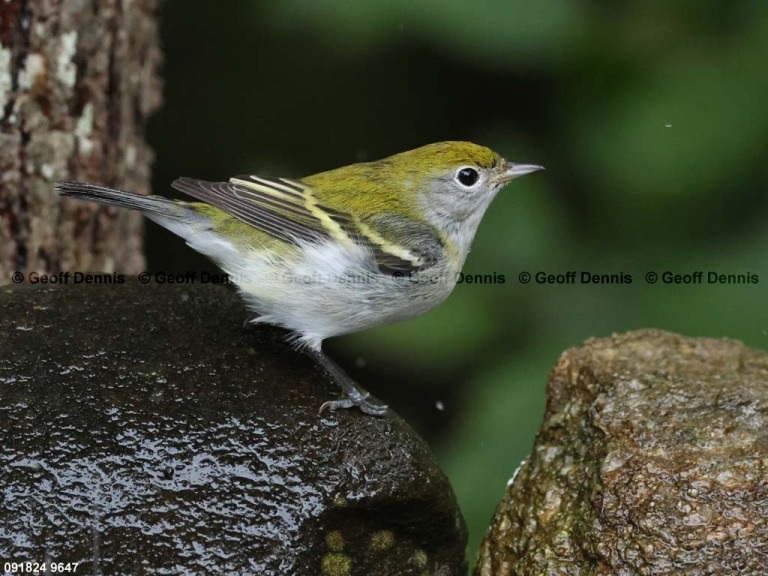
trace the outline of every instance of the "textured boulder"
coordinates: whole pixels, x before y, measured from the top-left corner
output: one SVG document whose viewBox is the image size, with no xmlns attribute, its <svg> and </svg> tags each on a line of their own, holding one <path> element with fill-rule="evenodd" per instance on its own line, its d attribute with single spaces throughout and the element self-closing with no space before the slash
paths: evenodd
<svg viewBox="0 0 768 576">
<path fill-rule="evenodd" d="M 245 312 L 236 295 L 223 286 L 64 285 L 48 289 L 0 288 L 0 558 L 7 561 L 81 562 L 78 573 L 185 574 L 395 575 L 463 574 L 466 535 L 452 490 L 424 442 L 397 416 L 374 418 L 353 410 L 317 416 L 321 402 L 340 395 L 338 387 L 307 358 L 283 343 L 283 332 L 272 328 L 243 329 Z"/>
<path fill-rule="evenodd" d="M 734 341 L 687 338 L 659 331 L 640 331 L 592 341 L 564 353 L 549 379 L 547 411 L 531 456 L 524 462 L 498 508 L 480 553 L 475 576 L 540 575 L 707 575 L 768 574 L 768 354 Z"/>
</svg>

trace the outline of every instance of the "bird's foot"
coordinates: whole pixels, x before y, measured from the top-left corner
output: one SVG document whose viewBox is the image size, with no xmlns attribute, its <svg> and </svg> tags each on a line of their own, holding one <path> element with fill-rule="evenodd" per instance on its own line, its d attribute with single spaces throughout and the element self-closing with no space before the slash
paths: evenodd
<svg viewBox="0 0 768 576">
<path fill-rule="evenodd" d="M 318 414 L 322 414 L 326 410 L 334 411 L 340 409 L 345 409 L 357 407 L 363 412 L 369 415 L 380 417 L 385 415 L 389 409 L 387 405 L 370 402 L 367 398 L 371 395 L 366 392 L 355 399 L 348 397 L 344 399 L 326 401 L 320 407 Z"/>
<path fill-rule="evenodd" d="M 356 407 L 366 414 L 379 417 L 383 416 L 387 413 L 388 409 L 387 405 L 369 401 L 370 393 L 360 388 L 351 377 L 346 374 L 337 364 L 322 352 L 318 351 L 308 351 L 308 353 L 320 363 L 334 378 L 343 389 L 347 396 L 345 399 L 326 401 L 320 406 L 319 413 L 321 414 L 326 410 L 335 410 Z"/>
</svg>

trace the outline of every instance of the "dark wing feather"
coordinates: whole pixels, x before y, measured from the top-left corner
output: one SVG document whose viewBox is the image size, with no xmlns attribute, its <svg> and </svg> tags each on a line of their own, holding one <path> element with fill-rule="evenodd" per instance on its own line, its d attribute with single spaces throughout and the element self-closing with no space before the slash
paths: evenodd
<svg viewBox="0 0 768 576">
<path fill-rule="evenodd" d="M 434 266 L 445 253 L 445 247 L 436 229 L 422 222 L 418 222 L 402 215 L 391 213 L 379 213 L 361 220 L 361 229 L 365 235 L 366 242 L 372 251 L 379 269 L 384 273 L 391 274 L 408 275 Z"/>
<path fill-rule="evenodd" d="M 219 209 L 256 228 L 287 242 L 295 243 L 303 241 L 314 242 L 331 239 L 344 243 L 356 243 L 365 247 L 371 252 L 380 271 L 386 274 L 407 275 L 433 266 L 444 253 L 444 246 L 436 230 L 430 226 L 397 214 L 381 213 L 358 220 L 346 213 L 318 204 L 311 189 L 296 181 L 279 178 L 267 178 L 252 176 L 239 176 L 228 182 L 211 182 L 183 177 L 173 182 L 173 187 L 182 192 Z"/>
<path fill-rule="evenodd" d="M 252 177 L 238 177 L 229 182 L 211 182 L 183 177 L 173 182 L 172 186 L 178 190 L 223 211 L 256 228 L 287 242 L 308 241 L 316 241 L 330 235 L 315 215 L 308 209 L 303 189 L 292 183 L 271 184 L 271 180 L 265 179 L 251 180 Z"/>
</svg>

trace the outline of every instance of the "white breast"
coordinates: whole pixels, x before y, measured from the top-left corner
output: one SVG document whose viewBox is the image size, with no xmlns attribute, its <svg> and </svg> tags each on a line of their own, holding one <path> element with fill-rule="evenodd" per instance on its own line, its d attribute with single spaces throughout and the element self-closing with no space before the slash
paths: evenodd
<svg viewBox="0 0 768 576">
<path fill-rule="evenodd" d="M 420 315 L 443 301 L 454 288 L 458 271 L 438 266 L 414 276 L 381 274 L 376 268 L 371 254 L 362 247 L 344 247 L 332 242 L 320 244 L 304 245 L 298 256 L 281 258 L 269 253 L 254 251 L 240 254 L 238 258 L 221 264 L 239 287 L 250 308 L 260 316 L 255 321 L 278 325 L 296 331 L 296 343 L 318 349 L 323 339 L 375 327 Z"/>
</svg>

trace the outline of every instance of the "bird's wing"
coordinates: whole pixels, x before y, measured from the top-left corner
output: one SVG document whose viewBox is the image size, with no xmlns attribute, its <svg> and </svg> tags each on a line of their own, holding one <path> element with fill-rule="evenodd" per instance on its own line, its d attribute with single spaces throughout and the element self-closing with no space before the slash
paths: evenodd
<svg viewBox="0 0 768 576">
<path fill-rule="evenodd" d="M 316 241 L 331 237 L 341 242 L 351 242 L 344 229 L 350 225 L 347 215 L 331 209 L 318 206 L 309 188 L 296 181 L 279 178 L 267 178 L 252 176 L 237 176 L 226 182 L 211 182 L 185 177 L 175 180 L 171 186 L 182 192 L 219 209 L 252 226 L 286 242 Z"/>
<path fill-rule="evenodd" d="M 439 236 L 431 227 L 397 214 L 379 213 L 362 219 L 319 203 L 311 187 L 296 180 L 250 176 L 237 176 L 226 182 L 211 182 L 184 177 L 174 181 L 172 185 L 176 189 L 223 211 L 243 222 L 286 242 L 297 244 L 303 242 L 318 242 L 331 239 L 342 244 L 363 246 L 370 251 L 380 271 L 389 274 L 408 274 L 433 265 L 443 249 Z"/>
<path fill-rule="evenodd" d="M 444 244 L 434 228 L 422 222 L 418 222 L 400 214 L 382 212 L 357 220 L 357 226 L 374 255 L 378 267 L 382 272 L 390 274 L 407 275 L 434 266 L 445 253 Z"/>
</svg>

